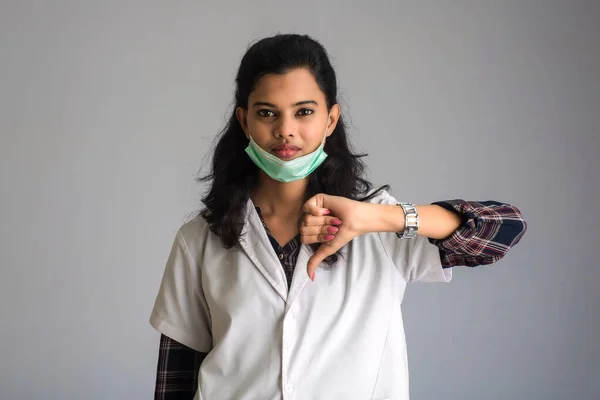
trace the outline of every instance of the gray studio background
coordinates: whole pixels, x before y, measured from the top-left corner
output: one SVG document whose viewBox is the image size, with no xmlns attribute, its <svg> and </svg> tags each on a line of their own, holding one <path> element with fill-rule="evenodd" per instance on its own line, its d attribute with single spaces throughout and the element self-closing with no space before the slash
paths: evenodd
<svg viewBox="0 0 600 400">
<path fill-rule="evenodd" d="M 499 264 L 473 269 L 456 269 L 452 284 L 416 284 L 408 289 L 404 307 L 413 399 L 600 399 L 600 227 L 600 193 L 600 1 L 482 1 L 292 2 L 120 1 L 1 1 L 0 5 L 0 399 L 152 399 L 159 336 L 147 322 L 176 230 L 198 206 L 202 190 L 193 180 L 228 113 L 238 61 L 252 40 L 281 31 L 309 33 L 326 45 L 337 70 L 345 116 L 350 116 L 355 147 L 369 153 L 370 178 L 377 184 L 390 183 L 397 199 L 419 203 L 455 198 L 504 201 L 519 206 L 530 226 L 526 237 Z"/>
</svg>

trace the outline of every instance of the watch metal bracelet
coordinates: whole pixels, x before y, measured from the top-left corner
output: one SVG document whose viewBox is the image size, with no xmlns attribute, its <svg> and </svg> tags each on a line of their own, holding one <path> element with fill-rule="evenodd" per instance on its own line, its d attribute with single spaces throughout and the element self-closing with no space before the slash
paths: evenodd
<svg viewBox="0 0 600 400">
<path fill-rule="evenodd" d="M 402 207 L 404 211 L 405 217 L 405 223 L 404 230 L 395 234 L 401 239 L 414 239 L 417 235 L 419 224 L 419 219 L 415 204 L 405 202 L 401 202 L 396 204 Z"/>
</svg>

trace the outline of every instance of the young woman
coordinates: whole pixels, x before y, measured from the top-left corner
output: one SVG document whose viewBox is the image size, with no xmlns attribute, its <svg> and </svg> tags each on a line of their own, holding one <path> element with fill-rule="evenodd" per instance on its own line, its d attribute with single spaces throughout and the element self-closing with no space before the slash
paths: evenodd
<svg viewBox="0 0 600 400">
<path fill-rule="evenodd" d="M 156 399 L 408 399 L 408 374 L 401 304 L 406 284 L 413 281 L 450 281 L 452 266 L 475 266 L 497 262 L 521 239 L 527 227 L 518 209 L 504 203 L 455 200 L 419 205 L 396 201 L 385 186 L 375 191 L 363 175 L 362 155 L 352 152 L 337 97 L 336 76 L 323 46 L 306 35 L 278 35 L 255 42 L 244 55 L 236 78 L 235 109 L 214 150 L 211 173 L 202 180 L 210 183 L 201 213 L 177 232 L 150 320 L 151 325 L 161 333 L 156 389 Z"/>
</svg>

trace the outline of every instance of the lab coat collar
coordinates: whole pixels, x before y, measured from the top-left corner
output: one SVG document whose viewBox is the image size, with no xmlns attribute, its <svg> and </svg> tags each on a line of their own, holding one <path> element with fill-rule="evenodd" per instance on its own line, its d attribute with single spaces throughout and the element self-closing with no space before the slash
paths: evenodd
<svg viewBox="0 0 600 400">
<path fill-rule="evenodd" d="M 287 304 L 288 309 L 308 281 L 308 276 L 306 272 L 306 267 L 308 260 L 313 252 L 306 245 L 302 245 L 299 252 L 292 282 L 292 286 L 288 294 L 286 277 L 280 262 L 269 239 L 258 214 L 252 201 L 248 199 L 245 216 L 245 221 L 240 238 L 240 245 L 256 267 Z"/>
</svg>

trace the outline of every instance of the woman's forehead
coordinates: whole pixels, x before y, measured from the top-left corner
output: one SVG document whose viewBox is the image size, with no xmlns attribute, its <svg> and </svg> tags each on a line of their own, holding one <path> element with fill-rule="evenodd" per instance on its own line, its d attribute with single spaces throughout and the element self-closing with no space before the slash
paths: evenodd
<svg viewBox="0 0 600 400">
<path fill-rule="evenodd" d="M 281 107 L 290 107 L 299 102 L 309 100 L 313 100 L 320 104 L 324 102 L 325 97 L 316 82 L 312 74 L 306 69 L 295 69 L 283 74 L 267 74 L 259 79 L 255 88 L 251 93 L 249 99 L 251 104 L 257 101 L 268 102 Z"/>
</svg>

